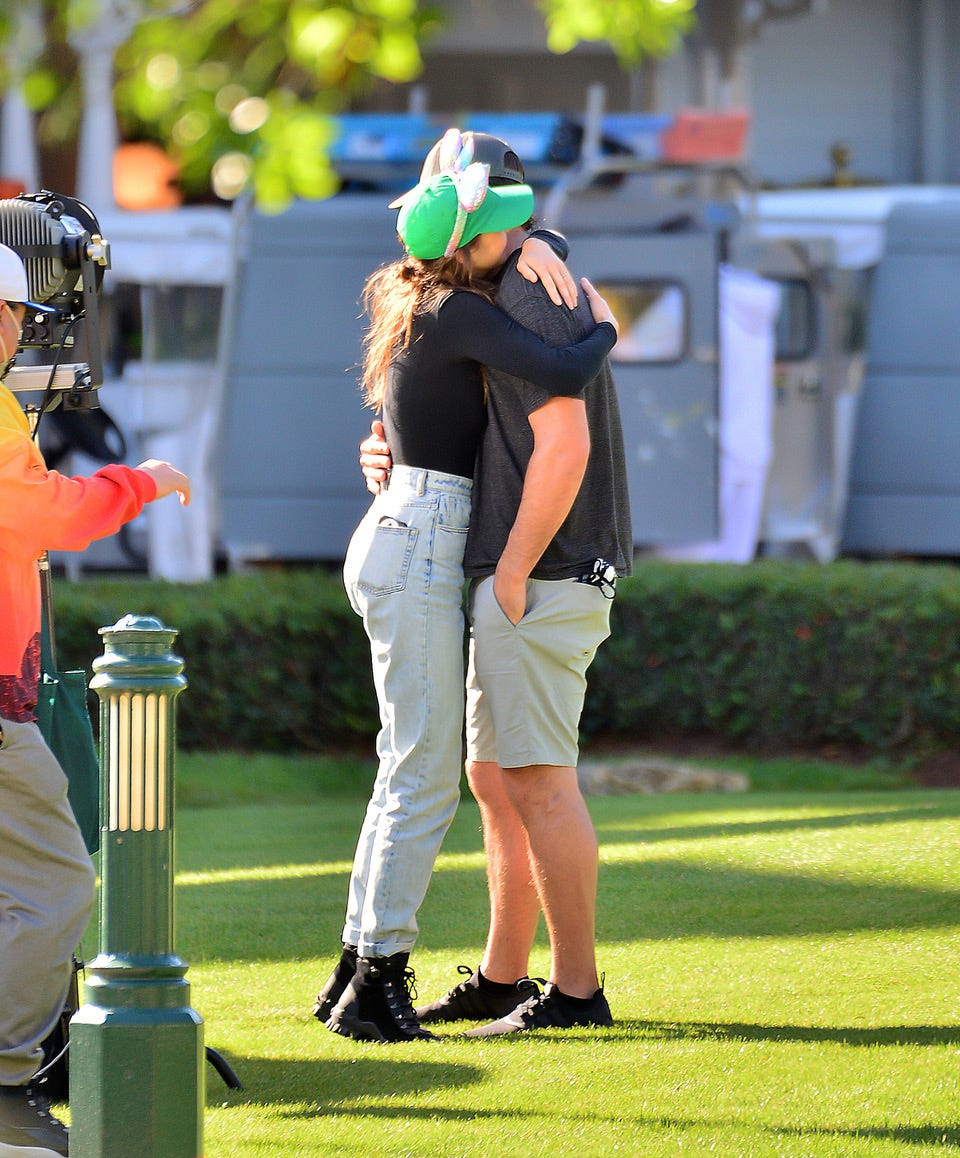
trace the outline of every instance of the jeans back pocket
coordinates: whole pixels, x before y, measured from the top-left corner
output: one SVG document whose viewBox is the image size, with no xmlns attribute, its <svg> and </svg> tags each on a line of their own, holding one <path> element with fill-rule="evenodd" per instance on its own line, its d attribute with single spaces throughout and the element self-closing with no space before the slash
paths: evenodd
<svg viewBox="0 0 960 1158">
<path fill-rule="evenodd" d="M 356 587 L 370 597 L 379 597 L 404 590 L 411 561 L 416 545 L 419 530 L 415 527 L 380 523 L 374 527 L 365 555 L 360 561 L 356 574 Z"/>
</svg>

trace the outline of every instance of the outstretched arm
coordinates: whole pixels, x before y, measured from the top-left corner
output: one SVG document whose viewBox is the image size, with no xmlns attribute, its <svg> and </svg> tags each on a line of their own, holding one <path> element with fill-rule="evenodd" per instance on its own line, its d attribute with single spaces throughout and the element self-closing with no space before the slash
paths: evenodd
<svg viewBox="0 0 960 1158">
<path fill-rule="evenodd" d="M 190 480 L 185 474 L 168 462 L 151 459 L 139 464 L 137 469 L 149 475 L 153 480 L 157 488 L 157 500 L 175 492 L 178 496 L 180 503 L 185 506 L 189 504 L 191 496 Z"/>
</svg>

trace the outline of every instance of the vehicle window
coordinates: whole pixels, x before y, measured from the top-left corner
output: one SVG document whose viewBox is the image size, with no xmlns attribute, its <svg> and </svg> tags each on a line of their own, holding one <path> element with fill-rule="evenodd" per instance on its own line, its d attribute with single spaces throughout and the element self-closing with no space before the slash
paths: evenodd
<svg viewBox="0 0 960 1158">
<path fill-rule="evenodd" d="M 805 279 L 776 279 L 781 289 L 781 303 L 775 330 L 776 356 L 778 361 L 798 361 L 812 357 L 816 342 L 816 323 L 813 297 L 810 285 Z"/>
<path fill-rule="evenodd" d="M 684 356 L 687 343 L 688 323 L 688 303 L 682 285 L 664 280 L 648 280 L 605 282 L 598 280 L 595 284 L 614 312 L 620 328 L 619 340 L 610 355 L 612 361 L 653 363 L 676 362 Z"/>
</svg>

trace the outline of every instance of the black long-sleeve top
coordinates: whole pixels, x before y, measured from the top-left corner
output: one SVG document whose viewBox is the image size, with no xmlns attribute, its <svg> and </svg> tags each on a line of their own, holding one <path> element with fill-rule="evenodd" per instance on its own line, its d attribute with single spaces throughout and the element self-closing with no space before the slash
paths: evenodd
<svg viewBox="0 0 960 1158">
<path fill-rule="evenodd" d="M 453 290 L 433 311 L 415 317 L 410 345 L 395 358 L 389 370 L 382 416 L 394 463 L 473 478 L 477 450 L 485 422 L 482 366 L 490 366 L 532 382 L 556 396 L 576 396 L 598 372 L 617 339 L 615 328 L 606 321 L 597 325 L 580 343 L 561 347 L 550 347 L 481 296 L 464 290 Z"/>
</svg>

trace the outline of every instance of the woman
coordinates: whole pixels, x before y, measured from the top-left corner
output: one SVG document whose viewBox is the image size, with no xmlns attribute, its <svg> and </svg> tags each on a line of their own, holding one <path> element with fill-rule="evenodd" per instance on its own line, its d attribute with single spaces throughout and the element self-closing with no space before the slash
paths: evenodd
<svg viewBox="0 0 960 1158">
<path fill-rule="evenodd" d="M 605 302 L 584 282 L 598 324 L 581 344 L 560 349 L 547 346 L 495 308 L 493 278 L 509 254 L 507 233 L 530 219 L 534 198 L 528 185 L 488 188 L 487 169 L 454 151 L 450 170 L 422 183 L 403 200 L 397 226 L 407 256 L 371 276 L 363 297 L 371 321 L 365 342 L 363 381 L 366 402 L 382 412 L 395 461 L 386 489 L 378 495 L 351 540 L 343 572 L 348 595 L 369 636 L 382 726 L 378 738 L 379 771 L 355 853 L 340 962 L 319 996 L 315 1012 L 331 1030 L 360 1039 L 391 1041 L 432 1037 L 416 1021 L 409 992 L 408 956 L 417 934 L 416 918 L 438 851 L 459 799 L 464 677 L 463 669 L 462 558 L 469 516 L 473 468 L 485 416 L 482 365 L 491 365 L 539 383 L 555 394 L 577 394 L 595 374 L 617 339 L 615 326 Z M 524 246 L 544 245 L 536 236 Z"/>
</svg>

